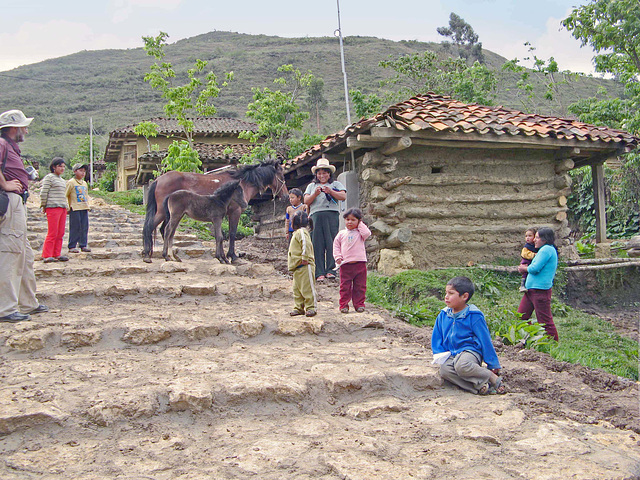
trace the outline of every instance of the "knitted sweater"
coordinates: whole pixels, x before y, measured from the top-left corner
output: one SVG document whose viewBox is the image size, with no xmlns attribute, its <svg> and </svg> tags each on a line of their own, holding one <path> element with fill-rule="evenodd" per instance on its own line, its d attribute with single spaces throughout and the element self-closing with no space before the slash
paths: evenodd
<svg viewBox="0 0 640 480">
<path fill-rule="evenodd" d="M 51 173 L 44 177 L 40 194 L 41 200 L 41 208 L 68 208 L 68 202 L 65 194 L 66 188 L 66 181 L 59 176 Z"/>
</svg>

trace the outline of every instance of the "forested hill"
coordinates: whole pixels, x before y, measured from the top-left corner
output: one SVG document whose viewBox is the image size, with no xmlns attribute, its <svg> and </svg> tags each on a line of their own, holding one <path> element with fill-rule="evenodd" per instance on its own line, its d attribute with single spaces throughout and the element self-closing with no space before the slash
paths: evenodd
<svg viewBox="0 0 640 480">
<path fill-rule="evenodd" d="M 153 62 L 141 48 L 123 50 L 85 51 L 0 73 L 0 111 L 16 108 L 35 118 L 23 148 L 24 154 L 46 163 L 54 156 L 72 157 L 76 152 L 79 139 L 88 132 L 90 116 L 97 134 L 96 140 L 103 152 L 110 130 L 163 114 L 163 100 L 142 78 Z M 215 102 L 219 116 L 244 118 L 247 106 L 252 99 L 251 87 L 273 87 L 273 81 L 278 75 L 277 68 L 284 64 L 291 64 L 303 71 L 311 70 L 313 74 L 324 79 L 324 94 L 327 104 L 321 119 L 321 134 L 326 135 L 343 128 L 346 123 L 343 81 L 338 40 L 333 37 L 307 38 L 286 38 L 225 32 L 212 32 L 173 43 L 166 48 L 166 60 L 172 62 L 177 72 L 184 72 L 193 65 L 195 59 L 207 60 L 221 82 L 226 72 L 234 71 L 234 79 Z M 348 37 L 344 40 L 346 65 L 350 89 L 358 88 L 366 93 L 383 93 L 379 83 L 393 73 L 378 66 L 379 61 L 406 54 L 422 53 L 426 50 L 441 50 L 443 45 L 413 41 L 393 41 L 370 37 Z M 600 86 L 605 86 L 611 91 L 620 91 L 612 81 L 582 77 L 570 87 L 565 88 L 553 106 L 541 107 L 541 113 L 564 114 L 562 108 L 582 97 L 594 96 Z M 495 103 L 519 109 L 523 109 L 515 94 L 515 74 L 503 74 Z M 505 59 L 485 49 L 484 53 L 487 66 L 499 70 Z M 317 133 L 314 118 L 306 126 L 310 132 Z"/>
</svg>

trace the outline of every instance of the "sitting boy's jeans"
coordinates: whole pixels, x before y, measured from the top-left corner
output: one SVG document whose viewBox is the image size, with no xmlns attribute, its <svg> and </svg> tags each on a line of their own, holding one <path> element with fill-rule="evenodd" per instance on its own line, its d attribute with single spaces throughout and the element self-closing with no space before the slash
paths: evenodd
<svg viewBox="0 0 640 480">
<path fill-rule="evenodd" d="M 476 394 L 482 386 L 488 383 L 491 377 L 491 371 L 481 365 L 482 361 L 480 355 L 471 351 L 463 351 L 454 357 L 450 356 L 440 368 L 440 374 L 442 378 L 453 384 L 458 386 L 463 389 Z"/>
</svg>

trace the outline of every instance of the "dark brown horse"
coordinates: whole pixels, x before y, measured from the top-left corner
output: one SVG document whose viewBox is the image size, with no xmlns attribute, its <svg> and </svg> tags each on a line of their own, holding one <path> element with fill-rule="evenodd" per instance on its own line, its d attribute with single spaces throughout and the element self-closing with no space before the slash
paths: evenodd
<svg viewBox="0 0 640 480">
<path fill-rule="evenodd" d="M 143 261 L 150 263 L 153 251 L 154 233 L 156 228 L 162 223 L 160 230 L 164 238 L 165 212 L 161 207 L 165 198 L 170 194 L 178 190 L 187 190 L 202 195 L 210 195 L 221 186 L 230 181 L 239 180 L 244 192 L 244 198 L 248 202 L 258 194 L 270 188 L 274 196 L 283 199 L 288 197 L 288 191 L 285 183 L 283 166 L 276 160 L 267 160 L 257 164 L 239 166 L 237 169 L 208 174 L 186 173 L 173 171 L 163 174 L 151 184 L 148 194 L 146 215 L 143 230 Z M 243 209 L 233 201 L 228 204 L 227 213 L 229 221 L 229 249 L 227 255 L 233 262 L 238 258 L 235 252 L 235 241 L 238 223 Z"/>
<path fill-rule="evenodd" d="M 176 229 L 185 214 L 194 220 L 212 222 L 211 233 L 216 237 L 216 252 L 215 256 L 222 263 L 230 263 L 223 251 L 222 221 L 232 200 L 244 210 L 248 205 L 244 197 L 244 193 L 239 180 L 227 183 L 218 189 L 211 195 L 201 195 L 185 190 L 179 190 L 166 197 L 163 203 L 163 208 L 167 222 L 164 237 L 163 256 L 166 261 L 171 261 L 170 254 L 174 236 Z"/>
</svg>

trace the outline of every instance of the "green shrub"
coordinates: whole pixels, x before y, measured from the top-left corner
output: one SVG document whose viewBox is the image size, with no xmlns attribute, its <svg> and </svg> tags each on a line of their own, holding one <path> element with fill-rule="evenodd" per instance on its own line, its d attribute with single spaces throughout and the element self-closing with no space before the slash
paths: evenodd
<svg viewBox="0 0 640 480">
<path fill-rule="evenodd" d="M 500 338 L 505 345 L 514 345 L 521 344 L 526 348 L 539 350 L 543 345 L 547 345 L 551 342 L 551 338 L 547 335 L 543 326 L 536 322 L 523 321 L 519 318 L 521 315 L 517 313 L 518 317 L 508 322 L 502 323 L 496 332 L 496 336 Z"/>
</svg>

